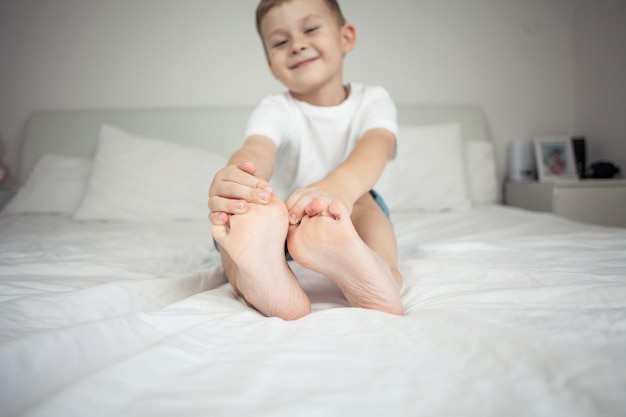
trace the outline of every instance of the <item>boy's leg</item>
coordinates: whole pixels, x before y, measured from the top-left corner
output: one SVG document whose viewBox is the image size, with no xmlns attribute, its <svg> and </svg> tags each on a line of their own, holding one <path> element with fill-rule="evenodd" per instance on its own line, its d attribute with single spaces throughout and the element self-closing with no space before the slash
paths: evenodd
<svg viewBox="0 0 626 417">
<path fill-rule="evenodd" d="M 387 213 L 383 212 L 380 206 L 371 195 L 372 194 L 368 193 L 360 199 L 355 204 L 351 218 L 354 226 L 364 243 L 385 260 L 389 266 L 393 276 L 400 289 L 403 282 L 402 276 L 398 269 L 398 252 L 396 236 Z"/>
<path fill-rule="evenodd" d="M 336 200 L 328 206 L 328 213 L 312 217 L 305 216 L 297 227 L 292 227 L 288 236 L 288 249 L 295 261 L 304 267 L 327 276 L 337 284 L 352 306 L 367 308 L 403 315 L 403 308 L 399 294 L 402 279 L 397 267 L 397 252 L 394 234 L 390 223 L 369 192 L 355 203 L 351 219 L 345 207 Z"/>
<path fill-rule="evenodd" d="M 212 233 L 220 248 L 220 252 L 226 276 L 233 287 L 250 305 L 265 315 L 278 317 L 287 320 L 297 319 L 309 313 L 311 308 L 310 302 L 287 263 L 284 252 L 284 244 L 288 228 L 288 214 L 284 203 L 275 196 L 272 201 L 266 205 L 250 204 L 247 213 L 231 216 L 228 226 L 212 226 Z"/>
</svg>

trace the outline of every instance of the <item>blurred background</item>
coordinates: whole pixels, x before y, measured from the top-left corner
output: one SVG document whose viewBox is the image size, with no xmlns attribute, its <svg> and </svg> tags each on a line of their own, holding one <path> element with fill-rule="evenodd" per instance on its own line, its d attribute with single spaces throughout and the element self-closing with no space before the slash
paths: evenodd
<svg viewBox="0 0 626 417">
<path fill-rule="evenodd" d="M 347 57 L 345 80 L 385 86 L 396 102 L 478 104 L 484 109 L 496 147 L 500 178 L 506 174 L 507 146 L 511 141 L 529 139 L 538 134 L 578 134 L 587 137 L 588 159 L 608 158 L 625 168 L 626 162 L 626 0 L 339 0 L 347 19 L 356 25 L 358 35 L 357 48 Z M 254 25 L 255 0 L 0 0 L 0 132 L 5 148 L 3 159 L 13 173 L 18 172 L 21 134 L 29 114 L 37 110 L 56 109 L 162 107 L 185 107 L 223 105 L 255 105 L 263 96 L 284 90 L 270 75 Z"/>
</svg>

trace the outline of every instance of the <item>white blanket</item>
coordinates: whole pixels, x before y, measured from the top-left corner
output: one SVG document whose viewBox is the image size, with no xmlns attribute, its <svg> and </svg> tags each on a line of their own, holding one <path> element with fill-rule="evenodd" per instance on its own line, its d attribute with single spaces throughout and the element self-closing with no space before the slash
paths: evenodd
<svg viewBox="0 0 626 417">
<path fill-rule="evenodd" d="M 245 306 L 225 281 L 206 223 L 135 224 L 131 223 L 81 223 L 54 216 L 7 216 L 0 218 L 0 415 L 57 416 L 380 416 L 561 416 L 626 416 L 626 254 L 626 230 L 578 224 L 547 215 L 494 206 L 441 214 L 393 213 L 405 283 L 401 292 L 407 315 L 402 317 L 350 307 L 331 281 L 293 266 L 313 303 L 313 313 L 293 323 L 265 317 Z"/>
</svg>

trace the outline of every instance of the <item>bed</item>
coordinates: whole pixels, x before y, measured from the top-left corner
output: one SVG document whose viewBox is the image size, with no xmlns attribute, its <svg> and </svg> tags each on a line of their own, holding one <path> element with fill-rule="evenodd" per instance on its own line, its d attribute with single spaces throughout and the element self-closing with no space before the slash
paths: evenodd
<svg viewBox="0 0 626 417">
<path fill-rule="evenodd" d="M 240 143 L 249 108 L 139 109 L 36 112 L 29 118 L 23 138 L 22 187 L 0 214 L 0 416 L 604 416 L 626 416 L 626 229 L 595 226 L 571 221 L 551 215 L 502 206 L 487 118 L 478 106 L 399 105 L 398 158 L 390 163 L 377 187 L 389 205 L 398 240 L 405 317 L 351 307 L 330 280 L 292 265 L 313 306 L 311 314 L 294 322 L 268 318 L 247 307 L 227 283 L 211 240 L 206 208 L 206 192 L 212 173 Z"/>
</svg>

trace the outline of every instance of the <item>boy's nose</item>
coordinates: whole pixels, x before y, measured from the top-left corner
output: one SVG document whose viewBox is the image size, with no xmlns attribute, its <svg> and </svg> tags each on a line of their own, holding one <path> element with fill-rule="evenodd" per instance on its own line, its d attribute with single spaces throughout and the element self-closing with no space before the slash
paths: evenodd
<svg viewBox="0 0 626 417">
<path fill-rule="evenodd" d="M 305 45 L 301 45 L 299 46 L 294 46 L 294 48 L 292 50 L 292 54 L 295 55 L 307 49 Z"/>
<path fill-rule="evenodd" d="M 295 55 L 307 49 L 306 42 L 305 42 L 302 40 L 297 40 L 293 42 L 292 47 L 292 54 Z"/>
</svg>

